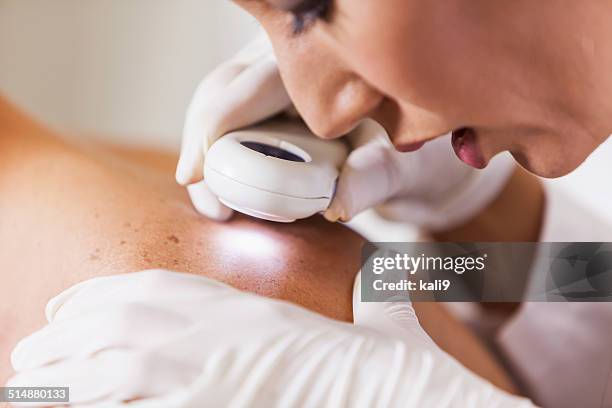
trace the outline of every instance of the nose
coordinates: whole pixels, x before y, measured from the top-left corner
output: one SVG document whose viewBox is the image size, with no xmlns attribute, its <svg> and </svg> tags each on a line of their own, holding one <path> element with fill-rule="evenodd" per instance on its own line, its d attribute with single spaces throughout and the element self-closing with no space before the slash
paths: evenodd
<svg viewBox="0 0 612 408">
<path fill-rule="evenodd" d="M 285 41 L 275 41 L 275 51 L 280 71 L 285 87 L 294 105 L 304 120 L 316 135 L 323 138 L 335 138 L 346 134 L 379 105 L 383 99 L 382 95 L 351 70 L 339 56 L 322 40 L 316 34 L 316 29 L 297 39 L 289 43 Z M 271 39 L 283 38 L 272 35 Z"/>
<path fill-rule="evenodd" d="M 310 100 L 315 103 L 307 102 L 302 105 L 296 101 L 296 107 L 313 132 L 319 137 L 327 139 L 340 137 L 350 132 L 363 119 L 369 116 L 381 103 L 383 99 L 382 95 L 356 76 L 351 74 L 334 83 L 329 83 L 317 91 L 319 95 Z"/>
<path fill-rule="evenodd" d="M 411 151 L 419 148 L 422 143 L 447 134 L 454 129 L 443 118 L 435 114 L 417 106 L 406 103 L 400 104 L 396 101 L 386 97 L 378 106 L 375 111 L 372 111 L 370 117 L 377 122 L 384 128 L 392 142 L 399 151 Z"/>
</svg>

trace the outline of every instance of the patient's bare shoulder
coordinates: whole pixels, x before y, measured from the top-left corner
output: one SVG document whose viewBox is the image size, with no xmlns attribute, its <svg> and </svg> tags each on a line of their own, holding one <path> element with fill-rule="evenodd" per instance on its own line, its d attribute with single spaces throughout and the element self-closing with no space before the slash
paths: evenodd
<svg viewBox="0 0 612 408">
<path fill-rule="evenodd" d="M 292 301 L 329 316 L 346 320 L 351 318 L 350 297 L 353 278 L 359 267 L 360 236 L 339 225 L 329 223 L 318 217 L 287 225 L 261 221 L 238 215 L 230 223 L 217 223 L 204 218 L 195 212 L 184 189 L 175 183 L 173 175 L 177 158 L 174 154 L 136 149 L 123 149 L 98 146 L 76 146 L 33 128 L 31 133 L 16 139 L 13 156 L 15 165 L 5 166 L 0 182 L 0 206 L 4 217 L 13 222 L 0 224 L 0 245 L 10 250 L 0 255 L 0 267 L 15 277 L 47 277 L 47 284 L 26 288 L 5 288 L 12 296 L 21 291 L 20 298 L 41 307 L 50 296 L 79 281 L 92 277 L 153 268 L 163 268 L 213 277 L 245 290 Z M 20 159 L 27 150 L 28 160 Z"/>
<path fill-rule="evenodd" d="M 212 247 L 210 253 L 209 276 L 225 281 L 237 287 L 271 297 L 289 300 L 330 317 L 347 321 L 352 320 L 352 287 L 354 278 L 360 267 L 360 249 L 363 241 L 357 234 L 336 224 L 331 224 L 319 217 L 290 224 L 271 224 L 238 216 L 225 230 L 213 231 L 209 243 Z"/>
<path fill-rule="evenodd" d="M 239 216 L 227 223 L 215 223 L 197 214 L 191 205 L 184 188 L 177 186 L 173 176 L 176 156 L 168 153 L 88 146 L 76 147 L 35 126 L 24 126 L 17 131 L 2 135 L 0 154 L 0 272 L 0 322 L 8 334 L 0 337 L 0 380 L 6 379 L 10 369 L 7 364 L 9 352 L 17 340 L 44 325 L 44 306 L 49 299 L 69 286 L 93 277 L 132 272 L 145 269 L 161 268 L 212 277 L 244 290 L 293 302 L 333 318 L 351 320 L 351 289 L 354 276 L 358 269 L 361 238 L 342 226 L 331 224 L 317 217 L 290 225 L 282 225 Z"/>
<path fill-rule="evenodd" d="M 139 187 L 133 186 L 133 192 L 143 189 L 147 191 L 146 202 L 141 206 L 148 211 L 131 219 L 130 227 L 116 226 L 118 233 L 126 236 L 120 252 L 133 254 L 129 258 L 129 269 L 163 268 L 203 275 L 228 283 L 238 288 L 270 297 L 291 301 L 333 318 L 350 321 L 352 317 L 352 283 L 360 265 L 361 237 L 342 225 L 329 223 L 319 216 L 289 224 L 276 223 L 254 219 L 237 213 L 231 221 L 222 223 L 211 221 L 197 214 L 192 207 L 184 189 L 176 185 L 173 176 L 177 158 L 173 154 L 141 150 L 113 149 L 112 153 L 129 163 L 132 171 L 143 174 L 129 176 L 125 174 L 120 177 L 137 180 L 147 174 L 147 179 L 140 179 Z M 154 184 L 163 189 L 156 191 L 150 187 Z"/>
</svg>

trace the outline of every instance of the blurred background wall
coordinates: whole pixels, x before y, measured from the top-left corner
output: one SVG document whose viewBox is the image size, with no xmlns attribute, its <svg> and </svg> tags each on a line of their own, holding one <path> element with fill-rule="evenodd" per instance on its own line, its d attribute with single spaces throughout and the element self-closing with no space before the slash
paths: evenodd
<svg viewBox="0 0 612 408">
<path fill-rule="evenodd" d="M 184 111 L 193 91 L 200 79 L 218 63 L 232 54 L 257 31 L 257 23 L 228 0 L 0 0 L 0 90 L 47 122 L 63 129 L 101 133 L 133 143 L 147 143 L 173 148 L 178 146 Z"/>
<path fill-rule="evenodd" d="M 102 134 L 111 140 L 133 144 L 145 144 L 178 149 L 184 113 L 192 93 L 198 83 L 215 65 L 235 52 L 257 31 L 257 23 L 228 0 L 0 0 L 0 90 L 45 121 L 58 128 L 88 134 Z M 587 207 L 612 220 L 612 139 L 603 146 L 573 175 L 552 181 L 566 189 Z"/>
</svg>

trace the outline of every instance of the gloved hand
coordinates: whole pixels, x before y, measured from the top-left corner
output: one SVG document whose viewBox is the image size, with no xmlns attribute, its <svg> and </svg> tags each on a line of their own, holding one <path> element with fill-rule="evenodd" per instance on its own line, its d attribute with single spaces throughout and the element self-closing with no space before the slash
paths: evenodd
<svg viewBox="0 0 612 408">
<path fill-rule="evenodd" d="M 9 382 L 8 386 L 69 386 L 72 405 L 183 407 L 220 406 L 416 406 L 470 406 L 474 407 L 531 406 L 529 402 L 505 393 L 470 372 L 436 347 L 420 327 L 410 303 L 362 303 L 357 295 L 354 309 L 356 325 L 334 321 L 290 304 L 245 293 L 203 277 L 162 271 L 147 271 L 92 279 L 72 287 L 50 301 L 46 310 L 49 325 L 20 342 L 13 351 L 12 363 L 17 373 Z"/>
<path fill-rule="evenodd" d="M 335 197 L 325 215 L 326 219 L 348 221 L 359 212 L 392 199 L 393 204 L 380 208 L 384 216 L 410 222 L 429 229 L 442 230 L 461 223 L 478 213 L 492 200 L 505 184 L 514 166 L 510 157 L 497 158 L 486 170 L 480 171 L 463 164 L 454 156 L 448 137 L 431 142 L 420 150 L 412 153 L 400 153 L 395 151 L 382 127 L 368 120 L 358 126 L 348 137 L 354 149 L 341 173 Z M 202 181 L 203 164 L 206 152 L 212 143 L 227 132 L 258 122 L 293 107 L 282 83 L 272 48 L 266 36 L 263 34 L 235 57 L 220 66 L 204 80 L 197 90 L 189 107 L 184 130 L 181 154 L 176 174 L 177 182 L 187 187 L 194 206 L 201 214 L 217 220 L 225 220 L 231 216 L 232 210 L 222 205 Z"/>
<path fill-rule="evenodd" d="M 179 184 L 187 186 L 189 194 L 196 210 L 207 217 L 218 220 L 227 220 L 233 211 L 220 202 L 202 181 L 205 155 L 209 147 L 222 135 L 236 129 L 255 123 L 272 116 L 290 107 L 291 103 L 282 83 L 271 45 L 267 37 L 263 33 L 231 59 L 223 63 L 207 76 L 197 88 L 187 112 L 180 157 L 176 172 L 176 179 Z"/>
<path fill-rule="evenodd" d="M 365 120 L 347 137 L 353 149 L 342 169 L 334 198 L 324 216 L 329 220 L 348 221 L 363 210 L 373 207 L 385 218 L 408 222 L 431 231 L 441 231 L 461 224 L 476 215 L 500 193 L 515 168 L 512 158 L 508 154 L 494 158 L 485 170 L 477 170 L 457 160 L 452 148 L 449 135 L 432 140 L 415 152 L 403 153 L 395 150 L 382 127 L 372 120 Z"/>
</svg>

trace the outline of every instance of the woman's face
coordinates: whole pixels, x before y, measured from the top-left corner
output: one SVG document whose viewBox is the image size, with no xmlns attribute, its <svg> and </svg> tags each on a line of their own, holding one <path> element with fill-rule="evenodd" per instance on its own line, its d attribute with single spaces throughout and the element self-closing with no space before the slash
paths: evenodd
<svg viewBox="0 0 612 408">
<path fill-rule="evenodd" d="M 483 168 L 496 153 L 509 150 L 524 167 L 542 176 L 555 177 L 573 171 L 612 131 L 612 50 L 607 39 L 612 38 L 612 6 L 601 0 L 585 2 L 566 1 L 556 2 L 468 0 L 431 1 L 414 0 L 235 0 L 260 21 L 272 40 L 286 87 L 299 112 L 314 132 L 323 137 L 337 137 L 352 129 L 362 118 L 371 117 L 383 125 L 398 150 L 411 151 L 431 139 L 453 131 L 453 146 L 459 158 L 474 167 Z"/>
</svg>

